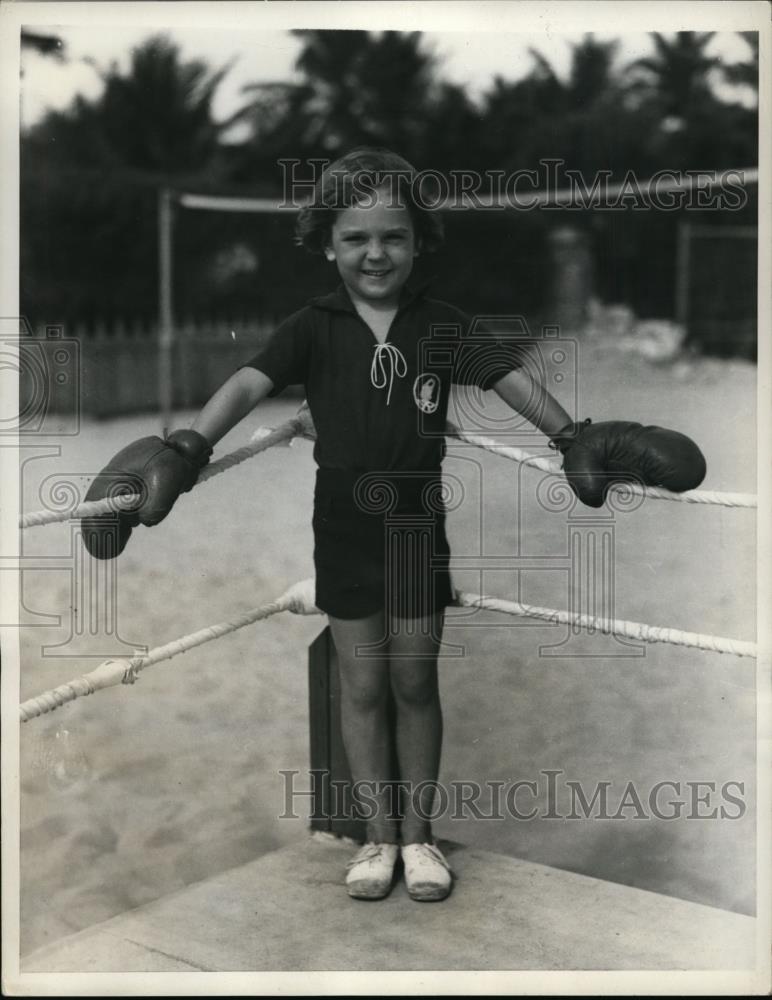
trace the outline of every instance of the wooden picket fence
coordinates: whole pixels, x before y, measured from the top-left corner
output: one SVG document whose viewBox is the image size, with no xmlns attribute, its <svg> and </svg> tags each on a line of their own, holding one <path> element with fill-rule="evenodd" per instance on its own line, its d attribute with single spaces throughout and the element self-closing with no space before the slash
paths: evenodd
<svg viewBox="0 0 772 1000">
<path fill-rule="evenodd" d="M 22 413 L 45 396 L 45 409 L 52 414 L 69 412 L 75 405 L 81 415 L 97 418 L 108 418 L 140 412 L 157 412 L 159 407 L 158 362 L 158 329 L 154 326 L 117 322 L 111 326 L 99 323 L 92 326 L 40 327 L 22 340 L 20 391 L 20 409 Z M 235 370 L 254 355 L 277 325 L 276 320 L 238 320 L 189 321 L 176 326 L 173 356 L 174 409 L 182 409 L 201 406 Z"/>
</svg>

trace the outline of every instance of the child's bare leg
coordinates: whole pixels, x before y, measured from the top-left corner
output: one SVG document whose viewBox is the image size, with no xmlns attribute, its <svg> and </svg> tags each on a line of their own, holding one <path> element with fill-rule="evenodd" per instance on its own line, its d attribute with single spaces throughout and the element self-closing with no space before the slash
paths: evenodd
<svg viewBox="0 0 772 1000">
<path fill-rule="evenodd" d="M 396 744 L 401 780 L 408 783 L 408 792 L 405 796 L 405 817 L 402 824 L 402 840 L 403 844 L 431 842 L 431 828 L 430 817 L 435 796 L 434 787 L 439 771 L 443 726 L 437 678 L 437 658 L 444 616 L 440 613 L 429 618 L 407 621 L 393 618 L 390 636 L 390 677 L 397 708 Z M 430 782 L 417 795 L 413 792 L 424 782 Z"/>
<path fill-rule="evenodd" d="M 373 797 L 377 803 L 376 815 L 367 825 L 367 841 L 397 843 L 399 834 L 398 823 L 391 816 L 392 811 L 391 794 L 385 784 L 394 779 L 391 769 L 391 736 L 387 716 L 389 683 L 387 656 L 357 656 L 356 646 L 373 646 L 381 641 L 384 634 L 384 616 L 380 612 L 367 618 L 352 620 L 329 618 L 340 666 L 342 736 L 354 783 L 361 782 L 373 783 Z M 370 797 L 371 789 L 368 783 L 367 792 Z"/>
</svg>

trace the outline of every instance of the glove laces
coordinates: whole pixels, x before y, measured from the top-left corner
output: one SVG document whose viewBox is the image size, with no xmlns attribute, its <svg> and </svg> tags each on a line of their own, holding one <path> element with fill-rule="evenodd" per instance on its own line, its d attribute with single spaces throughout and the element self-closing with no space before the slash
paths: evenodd
<svg viewBox="0 0 772 1000">
<path fill-rule="evenodd" d="M 559 451 L 564 454 L 568 449 L 578 438 L 585 428 L 592 423 L 591 418 L 587 418 L 582 421 L 572 422 L 553 435 L 548 444 L 552 450 Z"/>
<path fill-rule="evenodd" d="M 406 360 L 401 352 L 393 343 L 376 343 L 371 366 L 370 376 L 372 386 L 377 389 L 382 389 L 388 385 L 387 400 L 387 405 L 389 405 L 392 388 L 395 375 L 400 378 L 405 376 L 407 372 Z"/>
</svg>

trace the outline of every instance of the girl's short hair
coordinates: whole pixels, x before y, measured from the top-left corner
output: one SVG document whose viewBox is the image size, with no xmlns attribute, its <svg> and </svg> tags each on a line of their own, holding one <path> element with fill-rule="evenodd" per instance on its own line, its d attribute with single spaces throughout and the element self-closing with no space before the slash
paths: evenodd
<svg viewBox="0 0 772 1000">
<path fill-rule="evenodd" d="M 295 231 L 296 243 L 312 253 L 323 253 L 331 239 L 331 231 L 337 212 L 354 204 L 366 203 L 376 189 L 387 187 L 396 204 L 408 209 L 411 215 L 418 244 L 425 253 L 435 250 L 442 244 L 444 231 L 439 212 L 422 206 L 415 198 L 414 183 L 417 173 L 414 167 L 398 154 L 383 148 L 362 147 L 351 151 L 325 168 L 315 185 L 311 203 L 302 207 L 298 215 Z"/>
</svg>

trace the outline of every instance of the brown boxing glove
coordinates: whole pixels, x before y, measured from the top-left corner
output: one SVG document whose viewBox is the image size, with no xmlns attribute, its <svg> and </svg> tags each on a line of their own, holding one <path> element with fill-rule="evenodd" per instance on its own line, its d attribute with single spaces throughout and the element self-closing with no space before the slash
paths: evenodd
<svg viewBox="0 0 772 1000">
<path fill-rule="evenodd" d="M 151 436 L 136 441 L 120 451 L 93 481 L 86 496 L 87 501 L 136 493 L 141 495 L 137 505 L 126 511 L 84 518 L 82 522 L 82 535 L 85 546 L 91 555 L 100 559 L 114 558 L 123 551 L 134 527 L 140 524 L 150 526 L 158 524 L 167 516 L 179 495 L 192 489 L 212 453 L 212 448 L 202 435 L 192 430 L 177 430 L 163 438 Z"/>
</svg>

